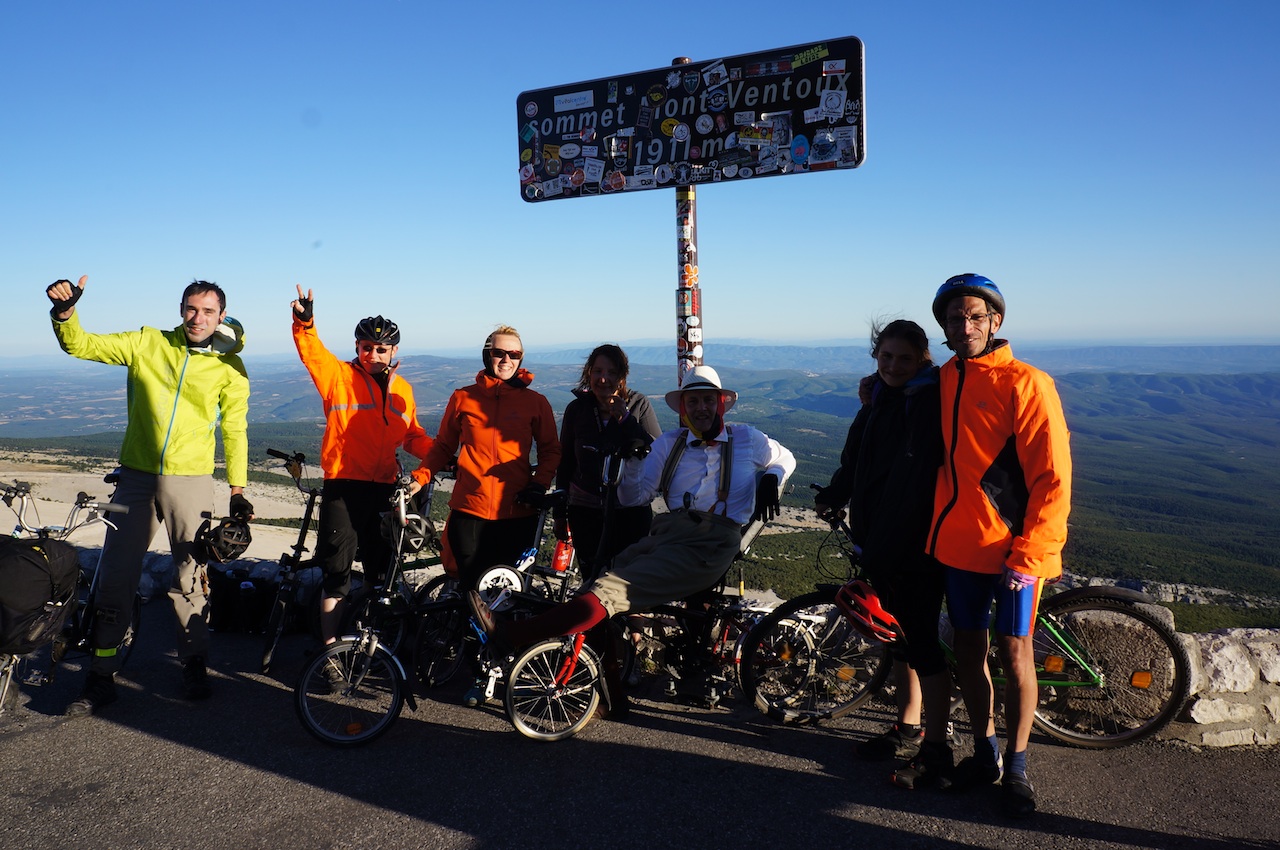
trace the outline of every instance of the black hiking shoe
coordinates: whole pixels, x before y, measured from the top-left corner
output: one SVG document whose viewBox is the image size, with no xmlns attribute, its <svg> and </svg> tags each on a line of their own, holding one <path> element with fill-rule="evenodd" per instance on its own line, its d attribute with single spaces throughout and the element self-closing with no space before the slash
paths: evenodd
<svg viewBox="0 0 1280 850">
<path fill-rule="evenodd" d="M 1034 814 L 1036 807 L 1035 792 L 1027 777 L 1022 774 L 1008 774 L 1003 777 L 1002 788 L 1002 811 L 1006 817 L 1014 819 L 1025 819 L 1030 817 Z"/>
<path fill-rule="evenodd" d="M 915 735 L 904 735 L 898 723 L 894 723 L 882 734 L 855 745 L 855 752 L 858 758 L 871 761 L 882 761 L 891 759 L 910 760 L 918 754 L 924 737 L 923 729 L 919 729 Z"/>
<path fill-rule="evenodd" d="M 118 697 L 115 687 L 113 674 L 101 674 L 90 671 L 83 689 L 79 698 L 69 704 L 65 711 L 65 717 L 79 717 L 97 713 L 106 706 L 116 701 Z"/>
<path fill-rule="evenodd" d="M 341 693 L 347 685 L 347 680 L 343 671 L 335 660 L 331 658 L 325 662 L 320 671 L 321 681 L 318 686 L 322 693 L 335 694 Z"/>
<path fill-rule="evenodd" d="M 954 768 L 953 750 L 947 745 L 925 740 L 922 744 L 916 757 L 897 769 L 891 778 L 894 785 L 909 790 L 931 787 L 946 788 L 951 784 L 951 774 Z"/>
<path fill-rule="evenodd" d="M 952 772 L 947 790 L 958 792 L 964 792 L 980 787 L 992 785 L 999 783 L 1003 775 L 1002 759 L 998 756 L 994 764 L 981 762 L 975 756 L 970 756 L 961 760 Z"/>
<path fill-rule="evenodd" d="M 203 700 L 211 697 L 211 689 L 209 684 L 205 662 L 201 656 L 192 656 L 185 661 L 183 667 L 183 677 L 182 695 L 183 699 L 191 701 Z"/>
</svg>

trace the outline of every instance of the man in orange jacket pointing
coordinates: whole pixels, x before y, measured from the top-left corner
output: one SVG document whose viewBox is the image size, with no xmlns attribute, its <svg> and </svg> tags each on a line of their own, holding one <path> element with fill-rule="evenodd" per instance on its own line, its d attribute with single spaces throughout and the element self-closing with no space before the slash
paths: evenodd
<svg viewBox="0 0 1280 850">
<path fill-rule="evenodd" d="M 292 335 L 300 357 L 323 400 L 326 422 L 321 453 L 325 479 L 320 510 L 316 559 L 325 572 L 321 608 L 321 633 L 326 644 L 334 641 L 341 623 L 341 604 L 350 591 L 352 562 L 359 551 L 367 578 L 378 579 L 394 554 L 380 530 L 381 514 L 389 510 L 389 500 L 400 471 L 396 453 L 400 447 L 421 460 L 434 442 L 418 422 L 414 394 L 407 380 L 395 374 L 400 333 L 396 324 L 379 316 L 362 319 L 355 328 L 355 359 L 342 361 L 326 349 L 315 331 L 312 291 L 297 286 L 298 298 L 292 302 Z"/>
</svg>

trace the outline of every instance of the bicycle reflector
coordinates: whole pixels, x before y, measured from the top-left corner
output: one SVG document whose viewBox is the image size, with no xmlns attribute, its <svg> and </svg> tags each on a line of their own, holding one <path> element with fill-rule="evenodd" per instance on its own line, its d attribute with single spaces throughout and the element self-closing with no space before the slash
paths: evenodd
<svg viewBox="0 0 1280 850">
<path fill-rule="evenodd" d="M 865 580 L 857 579 L 842 586 L 836 594 L 836 603 L 844 615 L 859 632 L 870 639 L 892 644 L 904 639 L 900 625 L 894 616 L 883 607 L 877 593 Z"/>
</svg>

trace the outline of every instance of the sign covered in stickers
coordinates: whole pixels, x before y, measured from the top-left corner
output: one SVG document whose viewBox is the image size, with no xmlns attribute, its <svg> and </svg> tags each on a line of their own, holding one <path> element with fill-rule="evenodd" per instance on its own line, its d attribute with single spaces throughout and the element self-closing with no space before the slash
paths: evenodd
<svg viewBox="0 0 1280 850">
<path fill-rule="evenodd" d="M 520 192 L 528 202 L 859 167 L 865 158 L 864 68 L 862 42 L 854 36 L 758 53 L 676 65 L 644 72 L 523 92 L 517 98 Z"/>
</svg>

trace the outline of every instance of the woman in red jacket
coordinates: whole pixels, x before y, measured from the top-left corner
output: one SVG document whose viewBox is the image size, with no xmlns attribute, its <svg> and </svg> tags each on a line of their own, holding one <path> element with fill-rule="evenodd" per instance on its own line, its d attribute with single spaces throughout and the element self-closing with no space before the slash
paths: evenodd
<svg viewBox="0 0 1280 850">
<path fill-rule="evenodd" d="M 523 356 L 522 342 L 516 329 L 502 325 L 487 337 L 482 352 L 483 368 L 472 385 L 454 391 L 444 413 L 436 440 L 414 475 L 416 486 L 425 485 L 434 474 L 452 463 L 456 454 L 456 477 L 446 529 L 447 540 L 462 590 L 474 589 L 482 572 L 497 563 L 513 564 L 534 537 L 538 511 L 520 501 L 522 496 L 543 495 L 554 478 L 562 454 L 554 415 L 546 397 L 528 388 L 535 375 L 520 367 Z"/>
</svg>

